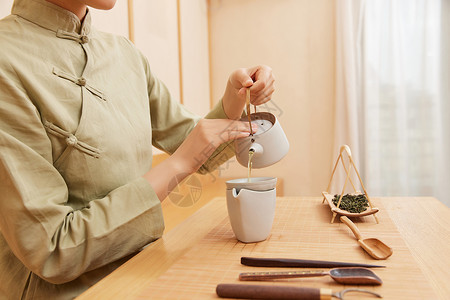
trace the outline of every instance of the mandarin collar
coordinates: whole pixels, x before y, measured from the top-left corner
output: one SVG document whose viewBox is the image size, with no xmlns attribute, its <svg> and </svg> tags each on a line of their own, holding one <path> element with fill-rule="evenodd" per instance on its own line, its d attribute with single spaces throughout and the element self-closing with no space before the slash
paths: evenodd
<svg viewBox="0 0 450 300">
<path fill-rule="evenodd" d="M 17 15 L 35 24 L 55 32 L 62 31 L 71 33 L 75 33 L 83 35 L 89 35 L 91 28 L 91 15 L 88 9 L 85 17 L 82 23 L 75 14 L 52 3 L 42 0 L 15 0 L 13 4 L 11 12 L 13 15 Z"/>
</svg>

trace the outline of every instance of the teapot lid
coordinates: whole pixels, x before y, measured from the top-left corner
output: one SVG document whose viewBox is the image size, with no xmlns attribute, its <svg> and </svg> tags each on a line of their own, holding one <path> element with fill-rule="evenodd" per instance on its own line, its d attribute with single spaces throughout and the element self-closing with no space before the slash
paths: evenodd
<svg viewBox="0 0 450 300">
<path fill-rule="evenodd" d="M 252 135 L 257 135 L 265 132 L 271 128 L 276 123 L 276 119 L 274 115 L 270 113 L 266 112 L 257 112 L 250 114 L 251 123 L 257 125 L 258 127 L 257 131 L 252 133 L 254 134 Z M 248 116 L 244 117 L 243 117 L 239 120 L 243 121 L 247 121 L 248 120 Z"/>
</svg>

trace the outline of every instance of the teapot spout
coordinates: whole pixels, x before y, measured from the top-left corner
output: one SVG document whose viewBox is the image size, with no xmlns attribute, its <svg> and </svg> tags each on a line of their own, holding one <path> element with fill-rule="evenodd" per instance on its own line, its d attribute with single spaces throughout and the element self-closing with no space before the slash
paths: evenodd
<svg viewBox="0 0 450 300">
<path fill-rule="evenodd" d="M 256 143 L 253 143 L 250 145 L 249 152 L 253 152 L 255 156 L 259 156 L 259 155 L 263 154 L 264 151 L 262 146 L 260 144 Z"/>
</svg>

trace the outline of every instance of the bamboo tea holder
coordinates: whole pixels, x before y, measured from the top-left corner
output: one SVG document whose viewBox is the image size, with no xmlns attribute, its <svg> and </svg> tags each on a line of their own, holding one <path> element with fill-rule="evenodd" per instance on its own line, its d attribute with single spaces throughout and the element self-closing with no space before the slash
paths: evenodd
<svg viewBox="0 0 450 300">
<path fill-rule="evenodd" d="M 330 180 L 327 187 L 326 191 L 322 192 L 324 198 L 322 203 L 326 201 L 330 207 L 332 214 L 331 224 L 333 223 L 337 215 L 343 215 L 349 217 L 360 217 L 364 216 L 373 215 L 375 219 L 376 223 L 379 223 L 376 213 L 380 210 L 373 206 L 371 202 L 370 198 L 365 188 L 357 168 L 352 158 L 351 151 L 348 145 L 344 145 L 340 147 L 340 152 L 333 169 Z M 357 176 L 360 182 L 361 186 L 368 201 L 369 206 L 366 210 L 359 213 L 352 213 L 347 211 L 340 208 L 340 204 L 344 194 L 344 192 L 348 182 L 350 182 L 353 188 L 355 194 L 361 194 L 361 192 L 357 190 L 350 176 L 352 169 L 353 169 Z M 337 205 L 334 204 L 332 200 L 333 200 L 334 196 L 330 193 L 330 189 L 333 178 L 338 165 L 340 160 L 347 176 L 342 189 Z M 349 160 L 348 169 L 344 162 L 343 155 L 344 152 L 346 152 Z"/>
</svg>

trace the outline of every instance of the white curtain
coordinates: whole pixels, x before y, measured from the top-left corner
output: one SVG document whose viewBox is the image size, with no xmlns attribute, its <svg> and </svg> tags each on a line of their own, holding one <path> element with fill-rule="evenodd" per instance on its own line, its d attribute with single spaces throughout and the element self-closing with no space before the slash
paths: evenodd
<svg viewBox="0 0 450 300">
<path fill-rule="evenodd" d="M 448 16 L 448 2 L 436 0 L 379 0 L 375 1 L 353 0 L 337 0 L 336 27 L 337 31 L 336 104 L 335 148 L 347 143 L 351 148 L 366 189 L 371 196 L 434 196 L 450 207 L 450 199 L 447 191 L 450 184 L 449 145 L 449 127 L 448 66 L 448 23 L 445 23 Z"/>
</svg>

